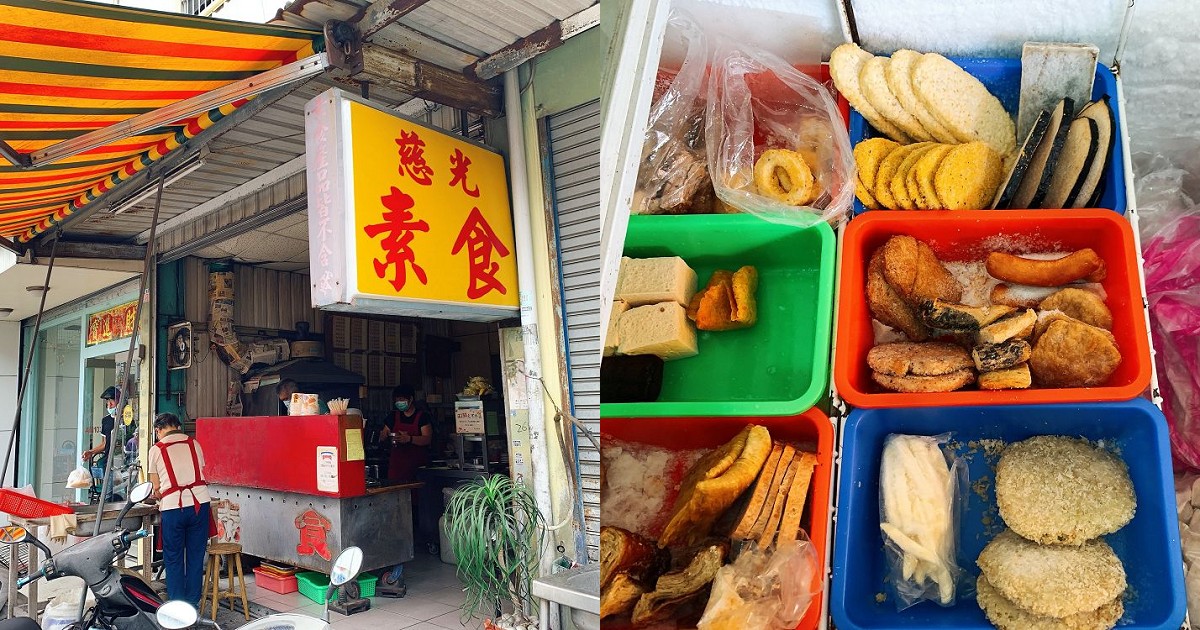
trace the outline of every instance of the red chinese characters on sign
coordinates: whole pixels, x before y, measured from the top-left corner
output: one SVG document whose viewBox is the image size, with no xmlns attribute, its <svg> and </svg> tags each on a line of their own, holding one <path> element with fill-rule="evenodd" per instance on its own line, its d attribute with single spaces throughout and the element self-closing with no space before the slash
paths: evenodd
<svg viewBox="0 0 1200 630">
<path fill-rule="evenodd" d="M 394 276 L 389 282 L 398 292 L 403 289 L 407 281 L 408 266 L 412 268 L 413 273 L 422 284 L 427 284 L 427 276 L 423 268 L 416 263 L 415 253 L 410 246 L 414 238 L 415 231 L 429 232 L 429 224 L 423 220 L 417 220 L 412 211 L 414 199 L 393 185 L 390 194 L 380 198 L 386 210 L 382 215 L 383 223 L 364 226 L 364 231 L 369 237 L 374 238 L 381 234 L 386 234 L 380 244 L 386 256 L 382 259 L 374 259 L 374 268 L 378 278 L 385 279 L 389 268 L 394 267 Z"/>
<path fill-rule="evenodd" d="M 400 131 L 400 138 L 394 140 L 399 148 L 400 163 L 398 171 L 402 175 L 406 175 L 419 184 L 426 186 L 431 184 L 434 171 L 426 161 L 424 155 L 425 143 L 416 132 Z"/>
<path fill-rule="evenodd" d="M 502 295 L 507 293 L 507 289 L 496 276 L 500 268 L 500 264 L 493 260 L 493 252 L 500 258 L 507 257 L 510 253 L 477 207 L 472 209 L 456 238 L 451 254 L 456 256 L 465 247 L 469 256 L 469 269 L 470 283 L 466 293 L 467 297 L 473 300 L 481 298 L 493 290 L 498 291 Z"/>
<path fill-rule="evenodd" d="M 296 549 L 298 554 L 302 556 L 309 556 L 316 555 L 327 561 L 332 559 L 331 551 L 327 543 L 327 535 L 332 525 L 328 519 L 313 509 L 308 509 L 295 519 L 295 525 L 299 532 L 299 543 Z"/>
<path fill-rule="evenodd" d="M 478 186 L 469 187 L 467 180 L 468 171 L 471 161 L 468 157 L 464 155 L 460 149 L 455 149 L 454 154 L 450 157 L 452 178 L 449 184 L 450 188 L 460 184 L 463 191 L 468 195 L 472 197 L 478 198 L 480 194 Z"/>
</svg>

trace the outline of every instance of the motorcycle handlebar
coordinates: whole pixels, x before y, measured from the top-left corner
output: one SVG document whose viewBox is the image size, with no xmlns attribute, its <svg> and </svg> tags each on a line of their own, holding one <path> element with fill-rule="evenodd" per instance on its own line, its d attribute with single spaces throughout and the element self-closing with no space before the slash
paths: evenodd
<svg viewBox="0 0 1200 630">
<path fill-rule="evenodd" d="M 28 584 L 45 576 L 45 570 L 44 568 L 17 580 L 17 589 L 22 588 Z"/>
<path fill-rule="evenodd" d="M 145 529 L 142 529 L 135 532 L 123 534 L 121 537 L 122 542 L 128 546 L 137 540 L 144 538 L 150 535 L 149 531 Z"/>
</svg>

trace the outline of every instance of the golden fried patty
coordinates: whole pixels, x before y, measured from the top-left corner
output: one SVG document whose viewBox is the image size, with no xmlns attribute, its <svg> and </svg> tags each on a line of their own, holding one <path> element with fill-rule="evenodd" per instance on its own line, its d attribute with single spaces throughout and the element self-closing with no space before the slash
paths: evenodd
<svg viewBox="0 0 1200 630">
<path fill-rule="evenodd" d="M 941 342 L 915 343 L 898 342 L 877 345 L 868 352 L 868 363 L 872 370 L 884 374 L 895 376 L 938 376 L 952 373 L 973 366 L 972 356 L 962 347 L 954 344 Z"/>
<path fill-rule="evenodd" d="M 1107 630 L 1114 627 L 1124 612 L 1123 603 L 1120 596 L 1092 611 L 1086 611 L 1060 618 L 1037 615 L 1021 608 L 1006 598 L 981 574 L 977 580 L 977 602 L 991 623 L 1000 630 Z"/>
<path fill-rule="evenodd" d="M 1081 545 L 1088 540 L 1118 531 L 1132 519 L 1137 504 L 1127 466 L 1120 458 L 1081 439 L 1058 436 L 1037 436 L 1008 447 L 996 466 L 995 489 L 1000 515 L 1011 529 L 1025 538 L 1045 544 Z"/>
<path fill-rule="evenodd" d="M 1108 544 L 1099 538 L 1079 546 L 1041 545 L 1022 538 L 1011 530 L 1006 530 L 990 542 L 979 555 L 977 564 L 988 581 L 1006 598 L 1022 609 L 1038 615 L 1060 618 L 1095 610 L 1121 596 L 1127 587 L 1125 572 L 1121 562 Z"/>
</svg>

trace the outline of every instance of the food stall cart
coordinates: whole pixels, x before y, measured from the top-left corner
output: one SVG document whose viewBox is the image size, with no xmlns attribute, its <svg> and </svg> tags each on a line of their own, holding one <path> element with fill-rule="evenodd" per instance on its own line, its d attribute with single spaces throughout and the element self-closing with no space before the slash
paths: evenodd
<svg viewBox="0 0 1200 630">
<path fill-rule="evenodd" d="M 1087 15 L 1054 16 L 1061 4 L 877 2 L 804 3 L 649 1 L 632 3 L 616 63 L 604 147 L 618 173 L 611 179 L 602 313 L 608 334 L 605 364 L 612 388 L 602 384 L 606 488 L 602 509 L 614 550 L 683 546 L 678 528 L 712 521 L 684 519 L 718 482 L 750 501 L 720 506 L 740 526 L 776 498 L 772 451 L 737 432 L 768 428 L 774 442 L 804 448 L 796 418 L 827 409 L 835 433 L 830 518 L 822 541 L 815 495 L 800 525 L 826 553 L 825 588 L 798 628 L 1034 627 L 1084 612 L 1092 627 L 1187 628 L 1179 531 L 1172 497 L 1171 452 L 1154 366 L 1121 63 L 1134 3 L 1089 3 Z M 726 563 L 708 595 L 699 579 L 666 593 L 641 566 L 605 568 L 651 587 L 604 613 L 606 628 L 674 618 L 692 626 L 703 607 L 732 609 Z M 1072 555 L 1054 543 L 1099 549 L 1118 580 L 1099 586 L 1094 570 L 1064 581 L 1061 570 L 1036 573 L 1053 554 Z M 949 501 L 940 501 L 936 484 L 903 486 L 900 470 L 920 459 L 918 444 L 930 455 L 922 462 L 964 481 Z M 936 533 L 905 522 L 906 497 L 954 514 L 954 525 Z M 691 469 L 693 459 L 715 449 L 741 454 L 729 470 L 760 469 L 760 477 Z M 732 296 L 724 319 L 705 327 L 701 319 L 708 296 Z M 905 285 L 895 252 L 908 244 L 923 262 Z M 1120 506 L 1098 530 L 1071 506 Z M 945 562 L 965 580 L 932 576 L 910 551 Z M 748 292 L 718 277 L 744 266 L 760 271 Z M 1083 497 L 1099 461 L 1113 465 L 1114 481 Z M 662 598 L 697 594 L 696 609 L 655 610 Z M 740 300 L 757 289 L 757 320 L 738 321 Z M 854 106 L 839 118 L 817 98 L 825 91 Z M 1090 349 L 1073 342 L 1050 351 L 1058 334 L 1095 335 Z M 1106 272 L 1062 270 L 1076 251 Z M 946 307 L 980 308 L 978 320 L 948 320 Z M 686 472 L 707 479 L 673 495 L 675 476 Z M 692 554 L 688 576 L 724 563 Z M 664 177 L 700 164 L 713 179 Z M 990 161 L 996 172 L 953 175 L 964 163 L 977 167 Z M 1003 359 L 987 354 L 1004 342 L 1021 351 Z M 601 599 L 629 594 L 615 577 Z M 858 201 L 829 199 L 848 183 Z M 803 188 L 802 168 L 816 193 L 781 198 Z M 1072 602 L 1070 611 L 1043 606 L 1041 599 Z M 1037 288 L 1019 303 L 1005 292 Z M 1048 272 L 1043 276 L 1014 273 L 1013 265 Z M 673 312 L 678 326 L 651 326 Z M 823 256 L 822 245 L 836 241 L 837 256 Z M 924 362 L 952 358 L 954 370 Z M 1025 570 L 1039 574 L 1040 583 L 1022 582 Z M 1062 594 L 1076 587 L 1092 601 Z M 818 470 L 829 465 L 817 447 Z M 971 150 L 988 158 L 961 160 Z"/>
<path fill-rule="evenodd" d="M 411 561 L 414 555 L 411 492 L 421 484 L 388 485 L 367 489 L 362 437 L 363 419 L 356 415 L 317 415 L 309 416 L 259 416 L 198 419 L 197 438 L 204 448 L 207 480 L 215 501 L 228 501 L 230 509 L 240 514 L 240 531 L 235 535 L 247 554 L 327 574 L 338 551 L 354 544 L 364 550 L 364 571 Z"/>
</svg>

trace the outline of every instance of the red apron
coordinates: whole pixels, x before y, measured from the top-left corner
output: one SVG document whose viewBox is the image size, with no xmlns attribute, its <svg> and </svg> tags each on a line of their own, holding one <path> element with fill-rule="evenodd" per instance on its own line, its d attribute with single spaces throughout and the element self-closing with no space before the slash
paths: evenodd
<svg viewBox="0 0 1200 630">
<path fill-rule="evenodd" d="M 388 469 L 388 480 L 409 482 L 416 481 L 416 470 L 427 463 L 428 457 L 428 447 L 409 443 L 393 445 L 391 450 Z M 393 433 L 404 432 L 413 437 L 421 435 L 420 426 L 424 411 L 418 411 L 410 418 L 398 411 L 394 411 L 391 429 Z"/>
<path fill-rule="evenodd" d="M 164 443 L 160 441 L 152 445 L 159 450 L 167 471 L 168 479 L 168 485 L 163 487 L 160 479 L 160 496 L 164 498 L 176 492 L 181 493 L 180 501 L 182 509 L 183 500 L 182 493 L 186 491 L 191 494 L 194 510 L 199 513 L 201 503 L 196 497 L 193 489 L 197 487 L 208 486 L 202 475 L 200 467 L 194 439 L 187 435 L 182 442 L 187 444 L 191 453 L 191 460 L 194 467 L 194 482 L 185 486 L 179 486 L 167 447 L 181 442 Z M 217 529 L 214 515 L 210 514 L 210 537 L 217 535 Z"/>
</svg>

